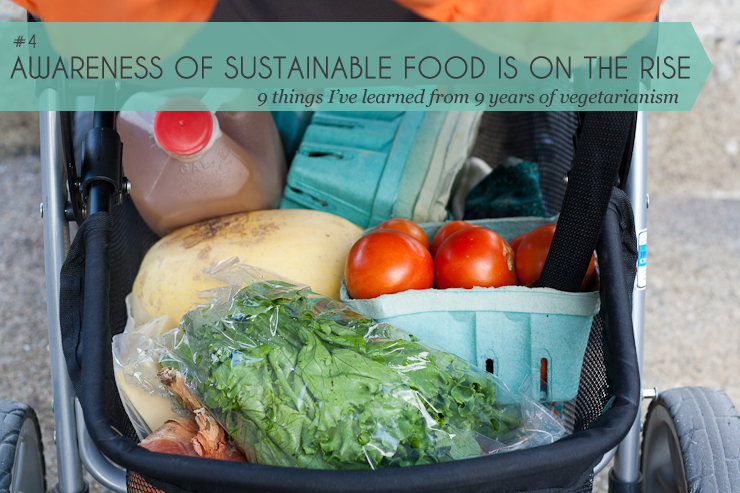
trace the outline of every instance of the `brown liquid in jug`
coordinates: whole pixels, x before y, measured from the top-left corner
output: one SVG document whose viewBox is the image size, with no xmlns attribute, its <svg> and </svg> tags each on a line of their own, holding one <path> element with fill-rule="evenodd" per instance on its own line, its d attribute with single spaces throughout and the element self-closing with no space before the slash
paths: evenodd
<svg viewBox="0 0 740 493">
<path fill-rule="evenodd" d="M 204 126 L 210 127 L 211 112 L 170 112 L 157 118 L 157 112 L 119 112 L 118 129 L 123 145 L 123 160 L 124 174 L 132 183 L 132 198 L 143 219 L 158 234 L 162 236 L 180 227 L 207 219 L 239 212 L 275 208 L 279 205 L 286 179 L 286 165 L 280 140 L 271 112 L 216 112 L 210 133 Z"/>
</svg>

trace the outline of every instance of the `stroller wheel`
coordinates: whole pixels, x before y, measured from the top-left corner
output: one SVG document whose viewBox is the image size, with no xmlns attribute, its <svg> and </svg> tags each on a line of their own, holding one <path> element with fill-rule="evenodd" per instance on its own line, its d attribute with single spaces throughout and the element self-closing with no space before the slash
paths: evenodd
<svg viewBox="0 0 740 493">
<path fill-rule="evenodd" d="M 661 394 L 650 404 L 643 431 L 641 466 L 644 493 L 687 493 L 730 492 L 740 491 L 740 416 L 728 396 L 719 390 L 701 387 L 688 387 L 669 390 Z"/>
<path fill-rule="evenodd" d="M 46 492 L 45 466 L 40 428 L 35 411 L 28 405 L 12 401 L 0 401 L 0 491 L 14 493 L 20 492 L 27 493 L 42 493 Z"/>
</svg>

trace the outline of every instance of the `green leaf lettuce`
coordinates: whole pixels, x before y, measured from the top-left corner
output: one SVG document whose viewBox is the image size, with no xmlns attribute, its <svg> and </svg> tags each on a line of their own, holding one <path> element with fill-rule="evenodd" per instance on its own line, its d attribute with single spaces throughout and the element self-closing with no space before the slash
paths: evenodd
<svg viewBox="0 0 740 493">
<path fill-rule="evenodd" d="M 183 317 L 178 342 L 173 351 L 175 361 L 167 361 L 185 371 L 194 388 L 243 451 L 253 453 L 260 464 L 327 469 L 362 469 L 435 463 L 480 455 L 498 444 L 522 434 L 520 412 L 516 406 L 499 406 L 496 402 L 496 386 L 492 376 L 474 368 L 456 356 L 420 344 L 415 338 L 384 324 L 376 324 L 348 310 L 344 305 L 287 283 L 273 281 L 252 283 L 239 291 L 225 303 L 193 309 Z"/>
</svg>

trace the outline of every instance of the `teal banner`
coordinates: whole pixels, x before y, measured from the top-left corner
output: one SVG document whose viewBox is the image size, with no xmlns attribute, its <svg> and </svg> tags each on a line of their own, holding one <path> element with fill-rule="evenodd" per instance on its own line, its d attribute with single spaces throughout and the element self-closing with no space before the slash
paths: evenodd
<svg viewBox="0 0 740 493">
<path fill-rule="evenodd" d="M 196 98 L 210 110 L 435 111 L 573 111 L 690 110 L 712 68 L 691 23 L 202 23 L 0 23 L 0 110 L 155 110 L 167 102 L 170 109 L 189 109 Z"/>
</svg>

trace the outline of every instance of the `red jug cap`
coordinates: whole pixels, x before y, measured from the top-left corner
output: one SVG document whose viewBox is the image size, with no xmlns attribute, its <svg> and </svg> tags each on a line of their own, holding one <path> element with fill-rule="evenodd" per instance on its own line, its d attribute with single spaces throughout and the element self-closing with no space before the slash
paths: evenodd
<svg viewBox="0 0 740 493">
<path fill-rule="evenodd" d="M 195 154 L 204 149 L 211 139 L 213 128 L 213 118 L 211 113 L 207 111 L 157 111 L 154 120 L 154 132 L 156 139 L 160 146 L 171 153 L 186 156 Z"/>
</svg>

